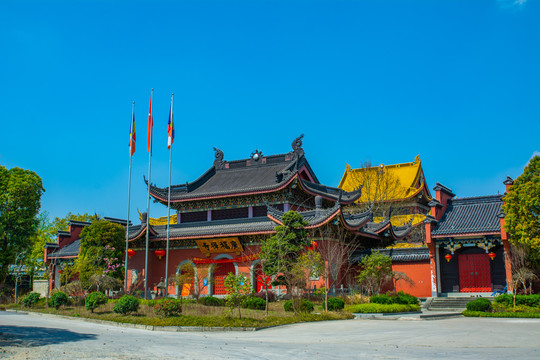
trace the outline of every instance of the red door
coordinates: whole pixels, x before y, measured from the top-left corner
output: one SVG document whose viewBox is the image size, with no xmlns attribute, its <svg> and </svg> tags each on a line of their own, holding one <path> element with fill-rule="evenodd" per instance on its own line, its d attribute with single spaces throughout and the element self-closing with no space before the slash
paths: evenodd
<svg viewBox="0 0 540 360">
<path fill-rule="evenodd" d="M 491 292 L 491 279 L 489 258 L 487 254 L 462 254 L 458 256 L 459 278 L 460 288 L 460 292 Z"/>
<path fill-rule="evenodd" d="M 213 290 L 214 295 L 227 295 L 224 285 L 224 281 L 226 276 L 230 273 L 235 274 L 235 269 L 233 263 L 222 263 L 220 264 L 216 264 L 214 271 L 214 292 Z"/>
<path fill-rule="evenodd" d="M 265 283 L 268 288 L 270 288 L 271 278 L 272 277 L 262 274 L 262 266 L 259 262 L 256 267 L 255 271 L 256 279 L 256 292 L 260 292 L 265 290 Z"/>
</svg>

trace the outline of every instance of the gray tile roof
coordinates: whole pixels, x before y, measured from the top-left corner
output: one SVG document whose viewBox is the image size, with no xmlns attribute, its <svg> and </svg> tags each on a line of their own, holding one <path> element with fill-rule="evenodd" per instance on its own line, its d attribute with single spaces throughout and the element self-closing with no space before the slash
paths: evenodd
<svg viewBox="0 0 540 360">
<path fill-rule="evenodd" d="M 50 258 L 75 257 L 78 256 L 80 249 L 80 239 L 77 239 L 72 243 L 48 255 L 49 259 Z"/>
<path fill-rule="evenodd" d="M 343 204 L 348 204 L 352 203 L 360 198 L 362 193 L 362 185 L 357 190 L 349 192 L 336 188 L 314 183 L 306 180 L 300 180 L 301 185 L 305 190 L 314 195 L 319 195 L 327 199 L 335 201 L 339 201 Z"/>
<path fill-rule="evenodd" d="M 305 228 L 311 228 L 316 227 L 332 219 L 332 218 L 340 213 L 341 207 L 340 203 L 336 201 L 336 203 L 333 207 L 324 209 L 320 208 L 313 210 L 304 211 L 298 212 L 302 217 L 308 224 Z M 268 215 L 281 222 L 284 212 L 267 205 Z"/>
<path fill-rule="evenodd" d="M 429 261 L 429 252 L 427 247 L 422 247 L 420 248 L 405 248 L 383 249 L 377 249 L 375 250 L 390 257 L 393 262 L 401 262 L 424 261 Z M 356 263 L 362 261 L 362 259 L 372 253 L 372 249 L 364 249 L 362 250 L 358 250 L 354 252 L 349 261 Z"/>
<path fill-rule="evenodd" d="M 250 192 L 268 192 L 283 186 L 296 175 L 299 169 L 304 165 L 312 171 L 303 155 L 303 151 L 294 151 L 290 153 L 265 157 L 257 162 L 247 159 L 228 162 L 224 162 L 219 166 L 213 166 L 194 182 L 171 186 L 171 201 L 186 201 L 192 199 L 232 195 Z M 166 201 L 168 194 L 168 187 L 160 188 L 151 184 L 150 191 L 151 195 L 162 201 Z"/>
<path fill-rule="evenodd" d="M 468 234 L 494 232 L 500 232 L 500 221 L 498 216 L 501 211 L 502 201 L 502 195 L 487 196 L 456 199 L 449 200 L 448 206 L 440 221 L 432 232 L 434 236 Z"/>
<path fill-rule="evenodd" d="M 257 217 L 253 218 L 248 218 L 220 220 L 175 224 L 170 225 L 170 239 L 191 238 L 214 236 L 219 237 L 234 234 L 238 235 L 265 232 L 272 232 L 277 224 L 266 217 Z M 156 234 L 151 236 L 151 240 L 162 239 L 166 238 L 167 225 L 161 225 L 159 226 L 151 226 L 151 228 Z M 137 237 L 144 231 L 145 227 L 138 225 L 130 227 L 130 239 Z"/>
</svg>

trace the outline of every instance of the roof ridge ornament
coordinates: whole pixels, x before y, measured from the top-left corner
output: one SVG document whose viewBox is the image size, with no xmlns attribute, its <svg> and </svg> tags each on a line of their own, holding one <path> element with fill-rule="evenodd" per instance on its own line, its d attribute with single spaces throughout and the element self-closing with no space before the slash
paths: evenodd
<svg viewBox="0 0 540 360">
<path fill-rule="evenodd" d="M 298 157 L 302 156 L 304 154 L 304 150 L 302 147 L 303 144 L 302 139 L 304 136 L 304 134 L 301 134 L 300 136 L 295 139 L 292 143 L 292 148 L 294 153 L 298 155 Z"/>
<path fill-rule="evenodd" d="M 216 169 L 223 169 L 224 167 L 224 152 L 221 150 L 215 147 L 213 147 L 213 148 L 215 152 L 215 159 L 213 164 Z"/>
</svg>

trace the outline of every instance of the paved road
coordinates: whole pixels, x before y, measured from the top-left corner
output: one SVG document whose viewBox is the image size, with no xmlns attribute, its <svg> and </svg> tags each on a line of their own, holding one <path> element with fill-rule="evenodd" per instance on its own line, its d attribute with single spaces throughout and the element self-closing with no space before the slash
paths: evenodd
<svg viewBox="0 0 540 360">
<path fill-rule="evenodd" d="M 21 359 L 162 359 L 355 359 L 368 358 L 401 359 L 405 358 L 424 359 L 442 358 L 463 359 L 540 359 L 540 319 L 520 319 L 460 318 L 425 321 L 369 320 L 351 320 L 292 325 L 253 332 L 200 332 L 178 333 L 125 328 L 78 321 L 5 312 L 0 312 L 0 358 Z"/>
</svg>

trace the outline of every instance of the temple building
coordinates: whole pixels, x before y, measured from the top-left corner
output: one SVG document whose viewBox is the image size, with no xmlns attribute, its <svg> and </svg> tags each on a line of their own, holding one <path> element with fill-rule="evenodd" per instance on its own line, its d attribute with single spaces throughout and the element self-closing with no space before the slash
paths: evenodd
<svg viewBox="0 0 540 360">
<path fill-rule="evenodd" d="M 274 228 L 279 224 L 284 213 L 290 210 L 298 211 L 308 223 L 306 227 L 314 239 L 324 241 L 337 236 L 343 241 L 354 242 L 357 248 L 370 248 L 376 245 L 389 244 L 406 237 L 410 232 L 416 217 L 412 216 L 401 224 L 392 223 L 390 212 L 376 218 L 371 208 L 354 211 L 346 211 L 346 207 L 352 207 L 361 198 L 363 189 L 361 185 L 344 190 L 320 184 L 304 153 L 301 136 L 292 143 L 292 151 L 284 154 L 266 156 L 259 150 L 253 151 L 248 159 L 225 161 L 223 152 L 215 148 L 215 158 L 211 167 L 195 181 L 171 186 L 171 208 L 176 210 L 175 223 L 170 225 L 169 268 L 167 272 L 170 276 L 183 270 L 186 265 L 193 268 L 195 276 L 190 289 L 178 289 L 169 285 L 168 295 L 186 291 L 212 295 L 224 295 L 223 279 L 229 272 L 249 274 L 255 291 L 261 290 L 261 279 L 257 276 L 260 265 L 258 259 L 260 240 L 274 234 Z M 151 290 L 162 283 L 165 272 L 164 248 L 166 250 L 167 219 L 149 219 L 148 229 L 146 225 L 146 214 L 142 214 L 142 224 L 130 227 L 129 237 L 131 256 L 128 262 L 128 284 L 139 289 L 144 276 L 146 232 L 149 236 L 148 286 Z M 150 195 L 158 202 L 167 205 L 169 188 L 150 184 Z M 324 286 L 320 279 L 314 281 L 314 286 Z M 283 289 L 272 289 L 279 292 Z"/>
</svg>

